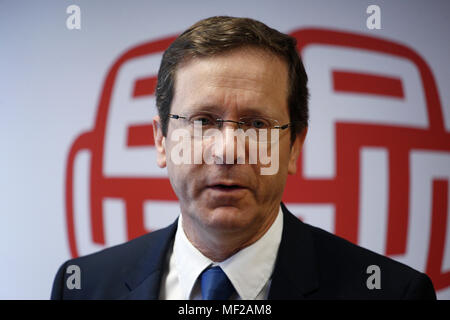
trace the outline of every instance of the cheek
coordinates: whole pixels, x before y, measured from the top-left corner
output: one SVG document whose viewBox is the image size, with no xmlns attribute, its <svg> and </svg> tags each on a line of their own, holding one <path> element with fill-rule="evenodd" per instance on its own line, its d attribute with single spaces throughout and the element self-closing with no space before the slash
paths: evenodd
<svg viewBox="0 0 450 320">
<path fill-rule="evenodd" d="M 267 165 L 274 169 L 268 172 L 273 172 L 273 174 L 267 175 L 260 175 L 260 181 L 264 184 L 264 188 L 275 193 L 282 193 L 285 186 L 288 174 L 288 170 L 291 154 L 289 144 L 284 143 L 280 143 L 278 151 L 278 155 L 274 155 L 271 159 L 271 164 Z M 274 163 L 277 162 L 277 164 Z"/>
<path fill-rule="evenodd" d="M 287 179 L 287 169 L 280 164 L 280 167 L 277 173 L 272 175 L 259 175 L 260 190 L 262 190 L 264 194 L 264 197 L 268 197 L 272 198 L 277 196 L 282 193 Z M 264 200 L 266 199 L 261 199 Z"/>
<path fill-rule="evenodd" d="M 175 164 L 169 160 L 167 164 L 168 175 L 173 189 L 175 193 L 179 200 L 184 202 L 189 203 L 198 198 L 200 192 L 203 179 L 203 175 L 200 165 L 180 164 Z"/>
<path fill-rule="evenodd" d="M 280 169 L 284 169 L 283 168 L 287 170 L 288 166 L 291 161 L 291 159 L 293 154 L 291 148 L 290 140 L 286 138 L 287 142 L 285 140 L 284 143 L 280 145 Z"/>
<path fill-rule="evenodd" d="M 193 179 L 188 177 L 192 175 L 188 171 L 187 165 L 182 165 L 174 164 L 170 159 L 167 163 L 167 169 L 170 182 L 175 193 L 179 199 L 185 199 L 189 198 L 190 188 L 189 182 Z"/>
</svg>

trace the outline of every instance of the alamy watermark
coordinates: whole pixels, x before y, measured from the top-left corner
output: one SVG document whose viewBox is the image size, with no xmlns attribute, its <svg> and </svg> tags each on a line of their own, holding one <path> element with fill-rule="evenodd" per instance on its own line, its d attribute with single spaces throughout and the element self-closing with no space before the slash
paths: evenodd
<svg viewBox="0 0 450 320">
<path fill-rule="evenodd" d="M 81 29 L 81 10 L 79 6 L 75 5 L 71 5 L 67 7 L 66 12 L 67 14 L 71 14 L 67 17 L 66 21 L 66 25 L 67 29 L 72 30 L 77 29 L 77 30 Z"/>
<path fill-rule="evenodd" d="M 169 155 L 171 160 L 175 165 L 188 164 L 261 164 L 260 173 L 262 175 L 273 175 L 277 173 L 279 168 L 279 129 L 233 129 L 227 128 L 223 131 L 216 128 L 210 128 L 204 131 L 201 122 L 196 121 L 193 126 L 193 130 L 184 128 L 178 128 L 173 131 L 170 136 L 170 140 L 176 143 Z"/>
<path fill-rule="evenodd" d="M 367 28 L 371 30 L 376 29 L 381 29 L 381 10 L 379 6 L 377 5 L 369 5 L 366 10 L 366 14 L 370 14 L 371 15 L 367 17 L 366 24 Z"/>
<path fill-rule="evenodd" d="M 81 270 L 79 266 L 77 265 L 69 265 L 66 269 L 66 273 L 71 275 L 69 276 L 68 276 L 66 281 L 66 285 L 69 290 L 77 289 L 81 289 Z"/>
<path fill-rule="evenodd" d="M 367 278 L 366 285 L 369 290 L 377 289 L 381 289 L 381 270 L 379 266 L 377 265 L 369 265 L 366 270 L 366 273 L 371 275 Z"/>
</svg>

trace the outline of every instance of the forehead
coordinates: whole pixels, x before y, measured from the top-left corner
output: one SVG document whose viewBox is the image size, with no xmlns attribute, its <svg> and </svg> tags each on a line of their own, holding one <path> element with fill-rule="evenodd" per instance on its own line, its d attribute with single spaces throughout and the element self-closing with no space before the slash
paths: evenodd
<svg viewBox="0 0 450 320">
<path fill-rule="evenodd" d="M 172 105 L 172 112 L 193 111 L 203 109 L 211 109 L 224 113 L 256 111 L 273 115 L 287 114 L 288 78 L 287 65 L 282 59 L 275 55 L 256 48 L 240 48 L 223 54 L 211 57 L 193 58 L 182 64 L 176 71 L 174 97 Z"/>
</svg>

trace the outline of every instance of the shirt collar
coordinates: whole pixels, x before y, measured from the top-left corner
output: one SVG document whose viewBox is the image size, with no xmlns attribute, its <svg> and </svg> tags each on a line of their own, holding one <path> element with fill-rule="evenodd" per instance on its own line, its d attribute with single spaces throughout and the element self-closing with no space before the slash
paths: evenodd
<svg viewBox="0 0 450 320">
<path fill-rule="evenodd" d="M 178 227 L 176 232 L 173 250 L 174 253 L 175 265 L 176 270 L 179 276 L 179 281 L 181 288 L 186 300 L 190 300 L 191 292 L 198 277 L 202 272 L 206 268 L 213 262 L 210 259 L 204 256 L 198 249 L 194 247 L 185 234 L 182 224 L 182 215 L 180 215 L 178 221 Z"/>
<path fill-rule="evenodd" d="M 281 206 L 275 220 L 265 234 L 255 242 L 227 259 L 219 263 L 215 263 L 205 256 L 196 248 L 191 243 L 187 238 L 182 227 L 181 214 L 178 223 L 178 227 L 175 238 L 174 246 L 175 264 L 179 279 L 180 284 L 186 299 L 190 298 L 191 292 L 199 276 L 205 268 L 212 264 L 219 265 L 231 281 L 240 298 L 246 300 L 250 300 L 255 299 L 270 279 L 273 271 L 282 233 L 283 225 Z"/>
</svg>

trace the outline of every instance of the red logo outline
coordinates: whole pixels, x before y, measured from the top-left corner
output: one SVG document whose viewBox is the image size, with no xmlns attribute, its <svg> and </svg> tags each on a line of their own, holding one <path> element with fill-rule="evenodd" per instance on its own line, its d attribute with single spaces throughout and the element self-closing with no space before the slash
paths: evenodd
<svg viewBox="0 0 450 320">
<path fill-rule="evenodd" d="M 336 212 L 335 233 L 355 243 L 358 239 L 359 151 L 362 146 L 381 146 L 389 149 L 389 198 L 386 255 L 405 254 L 408 228 L 409 202 L 409 152 L 414 149 L 450 151 L 450 134 L 445 131 L 442 110 L 435 81 L 430 69 L 424 60 L 410 48 L 397 43 L 369 36 L 331 30 L 310 28 L 297 30 L 290 34 L 297 39 L 300 55 L 308 45 L 318 44 L 339 46 L 387 54 L 405 59 L 413 63 L 419 72 L 424 90 L 429 121 L 429 129 L 403 128 L 393 126 L 336 122 L 336 177 L 332 179 L 304 179 L 302 173 L 302 161 L 299 157 L 297 174 L 288 178 L 283 200 L 287 203 L 323 203 L 334 204 Z M 71 256 L 75 257 L 79 256 L 75 232 L 73 201 L 73 189 L 74 159 L 80 150 L 89 150 L 92 156 L 90 166 L 90 212 L 93 243 L 105 244 L 103 225 L 102 198 L 107 197 L 121 198 L 126 201 L 127 236 L 129 240 L 147 232 L 143 226 L 143 201 L 150 199 L 178 201 L 167 178 L 112 178 L 103 176 L 103 153 L 107 116 L 113 89 L 118 71 L 127 61 L 150 54 L 164 51 L 176 37 L 172 36 L 167 38 L 143 44 L 126 51 L 113 65 L 109 71 L 104 83 L 93 130 L 83 133 L 77 137 L 70 148 L 66 169 L 66 187 L 65 198 L 67 231 Z M 430 275 L 437 290 L 450 286 L 450 272 L 442 273 L 441 268 L 444 254 L 448 201 L 448 180 L 434 180 L 432 191 L 432 211 L 431 236 L 427 262 L 426 273 Z M 143 134 L 131 135 L 129 130 L 128 145 L 146 143 L 138 137 Z M 148 132 L 147 128 L 129 128 L 135 132 Z M 400 96 L 404 93 L 397 87 L 392 94 Z M 143 92 L 141 86 L 136 86 L 135 96 Z M 343 78 L 356 76 L 342 73 L 335 76 Z M 141 80 L 140 84 L 146 81 L 154 84 L 155 78 Z M 339 81 L 344 91 L 349 82 Z M 397 85 L 395 79 L 391 79 L 393 86 Z"/>
</svg>

